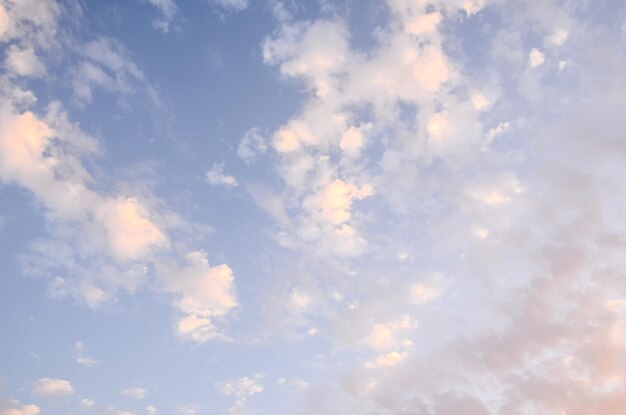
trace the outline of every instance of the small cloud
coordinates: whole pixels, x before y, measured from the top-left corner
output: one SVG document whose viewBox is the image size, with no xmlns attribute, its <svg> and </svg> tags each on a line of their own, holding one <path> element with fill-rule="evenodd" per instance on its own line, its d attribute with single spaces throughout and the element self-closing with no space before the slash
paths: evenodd
<svg viewBox="0 0 626 415">
<path fill-rule="evenodd" d="M 5 400 L 0 398 L 0 414 L 5 415 L 36 415 L 40 414 L 41 410 L 38 406 L 33 404 L 27 405 L 23 405 L 18 401 L 13 399 Z"/>
<path fill-rule="evenodd" d="M 236 187 L 240 185 L 239 184 L 235 177 L 224 173 L 224 163 L 215 163 L 211 169 L 207 172 L 206 176 L 207 180 L 211 185 L 216 186 Z"/>
<path fill-rule="evenodd" d="M 148 415 L 156 415 L 157 413 L 157 408 L 151 405 L 147 405 L 149 406 L 146 406 L 145 410 Z"/>
<path fill-rule="evenodd" d="M 184 405 L 179 405 L 177 408 L 177 413 L 181 414 L 182 415 L 196 415 L 199 409 L 199 405 L 195 404 L 186 404 Z"/>
<path fill-rule="evenodd" d="M 90 408 L 94 406 L 95 402 L 92 400 L 85 398 L 84 398 L 80 400 L 81 406 L 82 406 L 86 408 Z"/>
<path fill-rule="evenodd" d="M 84 367 L 89 368 L 94 367 L 99 365 L 100 361 L 91 357 L 86 354 L 86 347 L 83 341 L 78 341 L 73 344 L 73 349 L 76 355 L 75 361 Z"/>
<path fill-rule="evenodd" d="M 239 143 L 237 151 L 238 156 L 247 163 L 253 162 L 260 155 L 264 154 L 267 149 L 266 139 L 260 134 L 260 130 L 255 127 L 247 131 Z"/>
<path fill-rule="evenodd" d="M 130 398 L 140 400 L 144 399 L 147 394 L 147 389 L 140 387 L 135 387 L 127 389 L 126 389 L 121 392 L 124 395 Z"/>
<path fill-rule="evenodd" d="M 389 367 L 395 366 L 407 357 L 407 352 L 401 352 L 393 351 L 388 353 L 381 355 L 372 360 L 366 362 L 365 365 L 366 368 L 371 369 Z"/>
<path fill-rule="evenodd" d="M 151 4 L 157 8 L 161 12 L 161 17 L 153 21 L 152 24 L 154 28 L 159 30 L 164 33 L 168 33 L 170 30 L 170 26 L 172 22 L 179 13 L 179 10 L 176 4 L 173 0 L 146 0 Z"/>
<path fill-rule="evenodd" d="M 16 45 L 11 45 L 7 50 L 7 56 L 5 62 L 5 67 L 11 72 L 17 75 L 28 77 L 39 77 L 45 74 L 46 71 L 44 66 L 35 53 L 32 47 L 21 48 Z"/>
<path fill-rule="evenodd" d="M 535 68 L 541 66 L 545 61 L 545 57 L 544 53 L 539 50 L 535 48 L 534 48 L 530 51 L 529 56 L 529 65 L 533 68 Z"/>
<path fill-rule="evenodd" d="M 236 12 L 237 11 L 241 11 L 247 8 L 249 4 L 247 0 L 209 0 L 210 3 L 223 8 L 227 10 Z"/>
<path fill-rule="evenodd" d="M 70 396 L 75 393 L 74 389 L 69 381 L 61 379 L 49 378 L 41 378 L 36 381 L 33 387 L 33 393 L 40 396 L 45 397 L 61 397 Z"/>
</svg>

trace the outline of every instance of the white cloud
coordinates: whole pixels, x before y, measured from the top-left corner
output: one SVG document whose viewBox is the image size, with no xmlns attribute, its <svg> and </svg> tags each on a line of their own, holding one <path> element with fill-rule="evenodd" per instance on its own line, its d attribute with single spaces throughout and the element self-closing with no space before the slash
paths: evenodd
<svg viewBox="0 0 626 415">
<path fill-rule="evenodd" d="M 36 415 L 40 414 L 41 410 L 39 406 L 33 404 L 23 405 L 19 401 L 11 399 L 7 400 L 3 399 L 0 399 L 0 415 Z"/>
<path fill-rule="evenodd" d="M 363 342 L 368 346 L 376 350 L 388 350 L 401 343 L 399 336 L 405 331 L 411 330 L 417 328 L 417 322 L 412 319 L 408 314 L 397 319 L 383 323 L 377 323 L 373 325 L 370 330 L 370 334 L 365 337 Z"/>
<path fill-rule="evenodd" d="M 253 162 L 257 157 L 264 154 L 267 149 L 266 139 L 261 134 L 259 128 L 252 128 L 247 131 L 239 143 L 237 153 L 240 158 L 249 163 Z"/>
<path fill-rule="evenodd" d="M 39 77 L 45 74 L 45 67 L 40 60 L 32 47 L 21 48 L 16 45 L 11 45 L 7 50 L 4 65 L 9 71 L 19 76 L 34 77 Z"/>
<path fill-rule="evenodd" d="M 535 68 L 542 65 L 545 61 L 545 57 L 544 53 L 539 50 L 540 49 L 532 48 L 529 54 L 529 65 L 533 68 Z"/>
<path fill-rule="evenodd" d="M 217 266 L 210 266 L 206 252 L 196 251 L 186 254 L 186 266 L 165 263 L 160 265 L 159 269 L 164 278 L 162 282 L 164 289 L 177 297 L 174 304 L 183 315 L 175 325 L 175 331 L 182 339 L 197 342 L 205 342 L 211 340 L 224 340 L 228 338 L 215 327 L 214 320 L 222 318 L 238 306 L 234 290 L 234 276 L 231 268 L 224 264 Z"/>
<path fill-rule="evenodd" d="M 147 389 L 140 387 L 133 387 L 131 388 L 125 389 L 121 391 L 122 395 L 126 396 L 133 399 L 140 400 L 144 399 L 148 392 Z"/>
<path fill-rule="evenodd" d="M 212 4 L 219 6 L 231 11 L 241 11 L 247 8 L 249 4 L 248 0 L 207 0 Z"/>
<path fill-rule="evenodd" d="M 235 177 L 224 173 L 224 163 L 215 163 L 212 167 L 206 174 L 207 181 L 214 186 L 236 187 L 240 185 L 239 184 Z"/>
<path fill-rule="evenodd" d="M 76 357 L 76 362 L 85 367 L 89 368 L 97 366 L 100 364 L 100 361 L 91 357 L 87 356 L 80 355 Z"/>
<path fill-rule="evenodd" d="M 179 13 L 179 10 L 176 4 L 173 0 L 146 0 L 151 4 L 157 8 L 160 12 L 162 16 L 152 22 L 153 26 L 164 33 L 168 33 L 170 31 L 170 27 L 173 21 Z"/>
<path fill-rule="evenodd" d="M 157 408 L 151 405 L 147 405 L 149 406 L 146 406 L 145 410 L 148 415 L 156 415 L 157 413 Z"/>
<path fill-rule="evenodd" d="M 403 361 L 407 357 L 408 353 L 406 352 L 401 352 L 393 351 L 388 353 L 381 355 L 372 360 L 366 362 L 364 366 L 369 369 L 392 367 L 397 365 Z"/>
<path fill-rule="evenodd" d="M 217 389 L 223 394 L 228 396 L 233 395 L 236 399 L 236 403 L 230 408 L 230 413 L 242 413 L 245 411 L 248 398 L 256 394 L 263 392 L 264 388 L 259 382 L 263 377 L 263 375 L 258 374 L 251 377 L 246 376 L 232 381 L 226 382 L 216 385 Z"/>
<path fill-rule="evenodd" d="M 178 405 L 176 410 L 178 414 L 185 415 L 194 415 L 198 413 L 199 409 L 199 405 L 193 404 L 188 404 L 184 405 Z"/>
<path fill-rule="evenodd" d="M 47 378 L 42 378 L 37 380 L 33 386 L 33 393 L 40 396 L 45 397 L 61 397 L 70 396 L 75 393 L 74 389 L 69 381 L 61 379 Z"/>
<path fill-rule="evenodd" d="M 80 402 L 81 406 L 85 408 L 92 408 L 95 404 L 96 403 L 92 400 L 86 398 L 82 398 Z"/>
</svg>

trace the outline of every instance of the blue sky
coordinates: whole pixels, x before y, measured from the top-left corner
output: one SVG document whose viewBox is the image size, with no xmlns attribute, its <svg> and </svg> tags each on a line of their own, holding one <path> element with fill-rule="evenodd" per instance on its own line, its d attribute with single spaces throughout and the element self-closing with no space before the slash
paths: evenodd
<svg viewBox="0 0 626 415">
<path fill-rule="evenodd" d="M 626 404 L 626 287 L 624 283 L 626 227 L 626 120 L 624 116 L 626 57 L 626 8 L 620 0 L 331 0 L 0 0 L 0 415 L 412 414 L 417 415 L 621 415 Z"/>
</svg>

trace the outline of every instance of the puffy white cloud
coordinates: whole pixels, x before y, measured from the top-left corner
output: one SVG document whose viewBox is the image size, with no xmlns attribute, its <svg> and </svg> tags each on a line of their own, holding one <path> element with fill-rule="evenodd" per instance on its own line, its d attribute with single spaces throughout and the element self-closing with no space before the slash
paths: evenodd
<svg viewBox="0 0 626 415">
<path fill-rule="evenodd" d="M 234 290 L 234 276 L 231 268 L 224 264 L 217 266 L 210 266 L 206 252 L 196 251 L 187 254 L 185 258 L 187 265 L 182 267 L 175 264 L 164 263 L 159 266 L 162 276 L 164 289 L 177 297 L 174 304 L 184 314 L 175 325 L 175 331 L 182 339 L 197 342 L 203 342 L 227 338 L 214 326 L 214 319 L 224 317 L 238 305 Z"/>
<path fill-rule="evenodd" d="M 368 346 L 376 350 L 388 350 L 401 343 L 399 336 L 405 331 L 417 328 L 417 322 L 412 319 L 408 314 L 398 319 L 382 323 L 377 323 L 372 326 L 369 335 L 364 339 L 364 343 Z"/>
<path fill-rule="evenodd" d="M 407 357 L 408 353 L 406 352 L 401 352 L 393 351 L 388 353 L 381 355 L 372 360 L 366 362 L 365 367 L 369 369 L 391 367 L 395 366 Z"/>
<path fill-rule="evenodd" d="M 45 72 L 45 67 L 40 60 L 32 47 L 21 48 L 16 45 L 11 45 L 7 50 L 4 65 L 9 71 L 19 76 L 34 77 L 42 76 Z"/>
<path fill-rule="evenodd" d="M 155 406 L 149 405 L 147 406 L 146 406 L 145 410 L 148 415 L 156 415 L 158 412 Z"/>
<path fill-rule="evenodd" d="M 207 181 L 212 185 L 216 186 L 237 187 L 239 184 L 235 177 L 224 173 L 224 163 L 215 163 L 212 167 L 206 174 Z"/>
<path fill-rule="evenodd" d="M 167 239 L 158 227 L 148 217 L 148 210 L 135 198 L 121 198 L 107 201 L 97 209 L 96 213 L 102 223 L 107 236 L 107 241 L 113 257 L 119 261 L 143 259 L 154 251 L 167 245 Z"/>
<path fill-rule="evenodd" d="M 75 393 L 74 389 L 69 381 L 61 379 L 49 378 L 41 378 L 36 381 L 33 386 L 33 393 L 40 396 L 45 397 L 61 397 L 70 396 Z"/>
</svg>

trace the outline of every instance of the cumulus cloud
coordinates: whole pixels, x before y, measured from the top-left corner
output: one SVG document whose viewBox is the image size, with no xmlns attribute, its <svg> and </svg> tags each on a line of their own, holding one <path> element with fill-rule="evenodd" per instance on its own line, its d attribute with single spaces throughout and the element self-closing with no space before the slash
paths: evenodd
<svg viewBox="0 0 626 415">
<path fill-rule="evenodd" d="M 180 252 L 172 249 L 171 230 L 175 229 L 186 234 L 188 224 L 171 211 L 148 189 L 141 190 L 131 183 L 115 183 L 111 186 L 100 186 L 92 174 L 94 161 L 102 155 L 100 142 L 84 132 L 77 123 L 72 122 L 66 109 L 60 102 L 38 103 L 37 96 L 15 77 L 43 76 L 48 72 L 40 55 L 65 42 L 75 64 L 61 74 L 74 75 L 72 86 L 75 97 L 84 105 L 91 101 L 95 90 L 114 92 L 120 99 L 139 94 L 159 107 L 156 94 L 126 48 L 114 38 L 98 37 L 85 43 L 69 42 L 70 37 L 58 24 L 66 16 L 57 2 L 18 1 L 3 2 L 0 11 L 1 41 L 14 43 L 6 48 L 7 58 L 4 65 L 15 75 L 0 77 L 0 89 L 3 99 L 0 108 L 0 182 L 26 189 L 41 208 L 48 235 L 34 241 L 22 261 L 25 273 L 49 276 L 49 295 L 54 298 L 74 297 L 94 309 L 116 301 L 121 291 L 133 293 L 147 285 L 154 261 L 175 262 Z M 75 350 L 77 362 L 85 366 L 95 366 L 98 361 L 86 355 L 83 344 Z M 225 315 L 224 309 L 210 310 L 206 307 L 184 312 L 195 313 L 202 318 Z M 228 274 L 230 287 L 232 288 L 232 274 Z"/>
<path fill-rule="evenodd" d="M 4 65 L 9 71 L 15 73 L 16 75 L 30 77 L 37 77 L 42 76 L 45 72 L 45 67 L 35 53 L 34 49 L 31 47 L 24 48 L 22 49 L 15 45 L 11 45 L 7 50 Z"/>
<path fill-rule="evenodd" d="M 212 167 L 206 174 L 207 181 L 214 186 L 236 187 L 240 185 L 239 184 L 235 177 L 224 173 L 224 163 L 215 163 Z"/>
<path fill-rule="evenodd" d="M 177 297 L 174 304 L 183 315 L 175 325 L 175 330 L 181 339 L 197 342 L 205 342 L 211 340 L 224 340 L 228 338 L 216 328 L 214 321 L 222 318 L 238 306 L 234 290 L 234 278 L 232 269 L 225 264 L 215 266 L 211 266 L 208 261 L 208 255 L 202 251 L 195 251 L 187 254 L 185 258 L 186 264 L 182 266 L 176 264 L 166 263 L 160 265 L 160 270 L 163 276 L 163 288 Z"/>
<path fill-rule="evenodd" d="M 69 381 L 61 379 L 49 378 L 42 378 L 37 380 L 33 386 L 33 393 L 42 397 L 50 397 L 50 398 L 71 396 L 75 393 L 74 389 Z"/>
<path fill-rule="evenodd" d="M 40 414 L 41 410 L 38 406 L 33 404 L 29 404 L 25 405 L 16 400 L 10 399 L 0 399 L 0 415 L 36 415 Z"/>
</svg>

